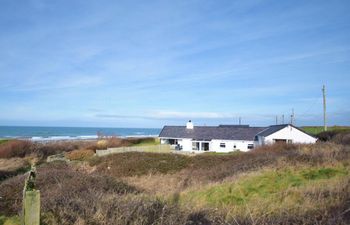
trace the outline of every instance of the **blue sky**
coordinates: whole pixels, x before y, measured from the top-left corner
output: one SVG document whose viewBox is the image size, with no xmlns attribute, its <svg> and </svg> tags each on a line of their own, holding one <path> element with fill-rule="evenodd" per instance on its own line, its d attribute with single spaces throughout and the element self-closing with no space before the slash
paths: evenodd
<svg viewBox="0 0 350 225">
<path fill-rule="evenodd" d="M 161 127 L 165 124 L 184 124 L 189 119 L 200 125 L 231 124 L 238 123 L 238 117 L 242 117 L 242 123 L 254 125 L 267 125 L 275 123 L 275 116 L 285 115 L 286 123 L 293 107 L 295 112 L 297 125 L 322 125 L 322 84 L 327 86 L 328 124 L 350 125 L 350 0 L 334 1 L 257 0 L 249 1 L 192 0 L 180 1 L 54 1 L 32 0 L 22 1 L 0 0 L 0 125 L 81 126 L 118 127 Z"/>
</svg>

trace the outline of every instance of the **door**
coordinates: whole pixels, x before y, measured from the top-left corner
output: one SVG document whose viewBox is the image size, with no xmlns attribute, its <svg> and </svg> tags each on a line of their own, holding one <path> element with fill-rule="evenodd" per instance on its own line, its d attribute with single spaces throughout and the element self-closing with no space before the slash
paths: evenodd
<svg viewBox="0 0 350 225">
<path fill-rule="evenodd" d="M 207 142 L 202 142 L 201 150 L 202 149 L 204 151 L 209 151 L 209 143 Z"/>
</svg>

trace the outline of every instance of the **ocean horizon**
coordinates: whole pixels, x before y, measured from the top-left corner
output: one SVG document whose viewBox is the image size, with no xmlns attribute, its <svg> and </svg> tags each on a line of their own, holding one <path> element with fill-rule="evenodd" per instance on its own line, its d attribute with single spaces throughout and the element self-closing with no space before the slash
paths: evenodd
<svg viewBox="0 0 350 225">
<path fill-rule="evenodd" d="M 36 141 L 74 140 L 82 140 L 97 139 L 99 135 L 110 136 L 116 136 L 124 138 L 127 137 L 153 137 L 158 136 L 161 130 L 160 128 L 131 128 L 91 127 L 68 127 L 46 126 L 0 126 L 0 139 L 26 139 Z"/>
</svg>

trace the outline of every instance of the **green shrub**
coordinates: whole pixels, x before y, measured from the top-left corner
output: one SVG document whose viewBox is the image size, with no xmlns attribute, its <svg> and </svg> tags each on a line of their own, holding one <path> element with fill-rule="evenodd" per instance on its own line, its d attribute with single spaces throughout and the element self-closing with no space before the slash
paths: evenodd
<svg viewBox="0 0 350 225">
<path fill-rule="evenodd" d="M 310 180 L 327 179 L 339 175 L 345 175 L 348 173 L 347 171 L 343 169 L 325 168 L 321 168 L 319 169 L 312 169 L 304 171 L 302 173 L 303 178 Z"/>
</svg>

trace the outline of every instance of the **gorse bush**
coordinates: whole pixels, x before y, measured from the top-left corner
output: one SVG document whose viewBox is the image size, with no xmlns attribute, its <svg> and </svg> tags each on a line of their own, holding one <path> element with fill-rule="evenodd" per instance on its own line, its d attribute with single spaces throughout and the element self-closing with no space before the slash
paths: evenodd
<svg viewBox="0 0 350 225">
<path fill-rule="evenodd" d="M 348 129 L 344 129 L 342 130 L 336 130 L 326 131 L 322 132 L 317 135 L 318 140 L 324 142 L 328 141 L 333 142 L 339 144 L 350 145 L 350 130 Z"/>
<path fill-rule="evenodd" d="M 65 156 L 67 159 L 72 160 L 86 160 L 90 158 L 94 155 L 94 151 L 89 149 L 81 149 L 79 150 L 74 150 L 66 153 Z"/>
</svg>

